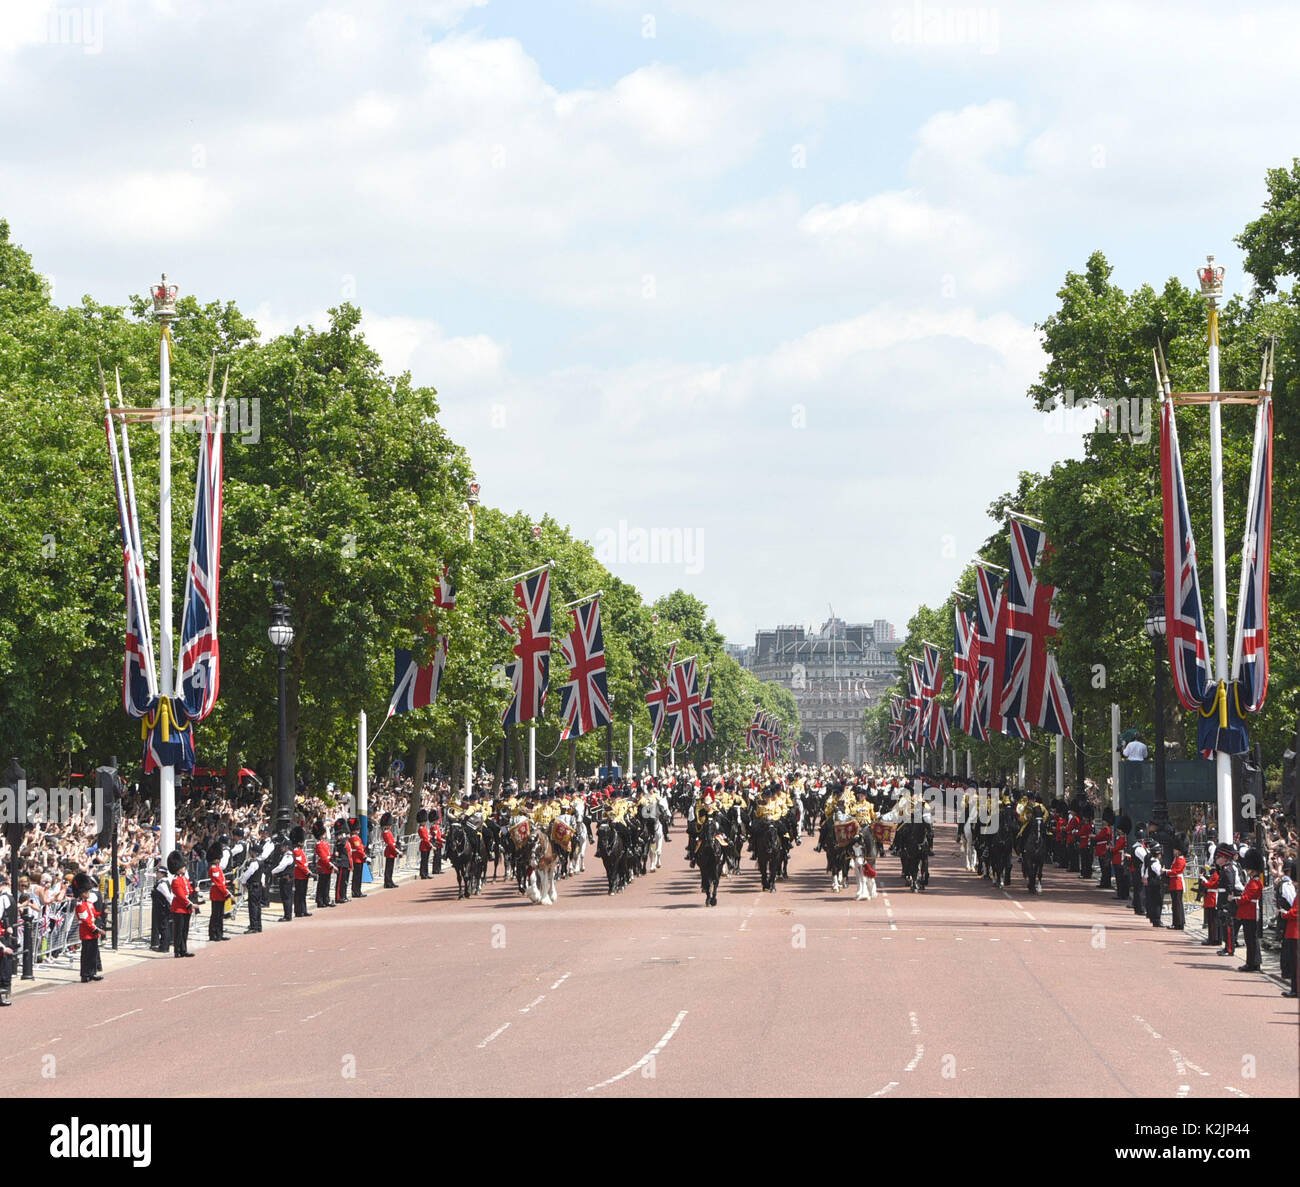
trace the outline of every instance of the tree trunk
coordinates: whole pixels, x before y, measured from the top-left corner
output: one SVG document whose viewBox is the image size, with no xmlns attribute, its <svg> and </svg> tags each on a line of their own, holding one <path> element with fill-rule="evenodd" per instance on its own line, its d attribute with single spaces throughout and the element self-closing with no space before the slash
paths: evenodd
<svg viewBox="0 0 1300 1187">
<path fill-rule="evenodd" d="M 238 773 L 240 768 L 239 756 L 239 747 L 236 735 L 232 732 L 227 744 L 225 770 L 225 784 L 228 798 L 232 798 L 239 783 Z"/>
<path fill-rule="evenodd" d="M 406 834 L 410 835 L 416 832 L 418 825 L 416 818 L 417 813 L 422 804 L 425 778 L 424 774 L 427 755 L 427 743 L 422 739 L 416 749 L 415 760 L 414 785 L 409 804 L 406 823 Z"/>
<path fill-rule="evenodd" d="M 464 761 L 459 745 L 453 748 L 449 783 L 453 790 L 461 785 Z"/>
</svg>

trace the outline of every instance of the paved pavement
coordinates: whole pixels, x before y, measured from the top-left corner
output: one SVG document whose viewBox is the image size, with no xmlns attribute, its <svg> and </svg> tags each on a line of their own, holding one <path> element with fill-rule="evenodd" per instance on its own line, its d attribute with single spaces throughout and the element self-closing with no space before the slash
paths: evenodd
<svg viewBox="0 0 1300 1187">
<path fill-rule="evenodd" d="M 107 961 L 103 984 L 39 985 L 0 1015 L 0 1093 L 32 1096 L 194 1094 L 312 1096 L 547 1094 L 557 1096 L 712 1095 L 1293 1097 L 1297 1092 L 1297 1010 L 1274 983 L 1168 929 L 1157 931 L 1112 896 L 1051 868 L 1043 896 L 999 890 L 961 868 L 951 827 L 939 828 L 930 890 L 917 895 L 902 888 L 894 858 L 880 862 L 882 895 L 870 904 L 833 892 L 809 840 L 793 852 L 790 880 L 764 895 L 753 863 L 722 885 L 717 908 L 706 907 L 675 830 L 664 868 L 609 898 L 599 862 L 561 885 L 556 907 L 530 905 L 503 879 L 474 900 L 457 901 L 452 871 L 285 925 L 267 921 L 266 930 L 184 960 L 148 954 L 122 967 Z"/>
</svg>

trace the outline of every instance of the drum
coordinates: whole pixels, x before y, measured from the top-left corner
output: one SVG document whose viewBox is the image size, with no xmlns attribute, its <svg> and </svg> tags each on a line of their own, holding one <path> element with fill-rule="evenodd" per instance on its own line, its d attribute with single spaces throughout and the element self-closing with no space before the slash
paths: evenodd
<svg viewBox="0 0 1300 1187">
<path fill-rule="evenodd" d="M 850 846 L 858 834 L 859 826 L 857 821 L 851 819 L 846 821 L 837 821 L 834 825 L 836 847 L 841 849 Z"/>
</svg>

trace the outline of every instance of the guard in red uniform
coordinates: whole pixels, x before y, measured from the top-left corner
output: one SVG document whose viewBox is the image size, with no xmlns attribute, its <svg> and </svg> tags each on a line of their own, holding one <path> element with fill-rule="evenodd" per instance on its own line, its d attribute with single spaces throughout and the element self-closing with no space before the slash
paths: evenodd
<svg viewBox="0 0 1300 1187">
<path fill-rule="evenodd" d="M 211 907 L 209 916 L 208 935 L 209 942 L 219 942 L 229 938 L 224 936 L 224 919 L 226 902 L 231 896 L 221 864 L 222 850 L 221 845 L 213 845 L 207 852 L 209 863 L 209 900 Z"/>
<path fill-rule="evenodd" d="M 385 859 L 384 878 L 384 888 L 396 888 L 396 884 L 393 878 L 393 870 L 398 851 L 395 839 L 391 830 L 392 820 L 391 814 L 386 812 L 382 816 L 380 822 Z"/>
<path fill-rule="evenodd" d="M 441 873 L 442 854 L 444 843 L 444 837 L 435 812 L 430 813 L 430 828 L 433 847 L 432 852 L 432 872 L 435 876 Z"/>
<path fill-rule="evenodd" d="M 1179 836 L 1174 838 L 1172 849 L 1174 855 L 1168 870 L 1168 880 L 1170 895 L 1172 918 L 1171 925 L 1174 930 L 1185 930 L 1184 891 L 1184 872 L 1186 868 L 1185 852 L 1187 844 L 1185 838 Z"/>
<path fill-rule="evenodd" d="M 81 948 L 80 963 L 81 983 L 104 980 L 98 970 L 98 945 L 100 936 L 104 934 L 99 926 L 95 905 L 91 898 L 91 894 L 95 887 L 94 880 L 87 874 L 79 872 L 74 880 L 74 888 L 79 897 L 75 909 Z"/>
<path fill-rule="evenodd" d="M 1201 942 L 1201 946 L 1216 946 L 1219 942 L 1217 923 L 1218 919 L 1217 900 L 1219 880 L 1219 872 L 1216 867 L 1207 875 L 1202 875 L 1204 926 L 1208 937 Z"/>
<path fill-rule="evenodd" d="M 1242 921 L 1242 930 L 1245 941 L 1247 956 L 1246 964 L 1239 966 L 1238 971 L 1245 972 L 1258 971 L 1261 966 L 1260 940 L 1258 923 L 1260 903 L 1262 899 L 1264 863 L 1258 849 L 1249 849 L 1242 859 L 1242 866 L 1250 877 L 1238 901 L 1236 918 Z"/>
<path fill-rule="evenodd" d="M 420 860 L 420 868 L 419 875 L 420 879 L 427 879 L 431 876 L 429 872 L 429 863 L 432 846 L 432 839 L 430 830 L 428 826 L 428 811 L 422 807 L 417 813 Z"/>
<path fill-rule="evenodd" d="M 1093 857 L 1092 828 L 1094 816 L 1094 809 L 1090 806 L 1083 808 L 1077 834 L 1079 851 L 1080 879 L 1091 880 Z"/>
<path fill-rule="evenodd" d="M 1289 952 L 1290 975 L 1291 985 L 1290 990 L 1283 993 L 1284 997 L 1297 998 L 1297 965 L 1300 965 L 1300 954 L 1297 949 L 1300 944 L 1300 928 L 1297 911 L 1300 906 L 1300 897 L 1296 898 L 1285 915 L 1284 953 Z"/>
<path fill-rule="evenodd" d="M 1103 824 L 1093 838 L 1093 844 L 1094 854 L 1101 871 L 1100 889 L 1110 889 L 1112 885 L 1112 873 L 1113 867 L 1110 860 L 1110 844 L 1112 837 L 1112 831 L 1110 821 L 1112 819 L 1110 807 L 1108 805 L 1103 814 Z"/>
<path fill-rule="evenodd" d="M 1116 897 L 1121 901 L 1129 898 L 1128 866 L 1126 860 L 1126 853 L 1128 841 L 1128 833 L 1131 828 L 1131 820 L 1128 815 L 1122 814 L 1116 817 L 1114 827 L 1114 836 L 1111 847 L 1111 865 L 1114 873 Z"/>
<path fill-rule="evenodd" d="M 333 907 L 330 897 L 331 876 L 334 870 L 331 860 L 331 847 L 327 838 L 324 822 L 318 819 L 312 824 L 312 831 L 316 841 L 314 852 L 315 870 L 317 876 L 316 897 L 316 907 L 321 908 Z"/>
<path fill-rule="evenodd" d="M 1065 832 L 1067 824 L 1066 814 L 1059 799 L 1056 805 L 1054 834 L 1053 839 L 1053 858 L 1058 868 L 1065 868 L 1067 861 L 1066 855 Z"/>
<path fill-rule="evenodd" d="M 178 958 L 192 956 L 187 946 L 191 917 L 198 909 L 190 882 L 186 874 L 186 862 L 179 850 L 175 850 L 167 857 L 167 869 L 172 876 L 171 883 L 172 899 L 171 903 L 174 956 Z"/>
<path fill-rule="evenodd" d="M 366 897 L 361 889 L 365 865 L 367 861 L 366 845 L 362 842 L 360 825 L 354 817 L 349 823 L 349 836 L 348 840 L 351 851 L 351 863 L 352 897 L 357 899 Z"/>
<path fill-rule="evenodd" d="M 1065 830 L 1065 839 L 1067 854 L 1067 869 L 1071 872 L 1078 872 L 1080 867 L 1079 854 L 1079 831 L 1081 823 L 1081 818 L 1076 812 L 1071 811 Z"/>
<path fill-rule="evenodd" d="M 293 846 L 294 904 L 294 918 L 310 917 L 311 913 L 307 908 L 307 895 L 310 878 L 310 868 L 304 847 L 306 831 L 300 824 L 291 828 L 290 839 Z"/>
</svg>

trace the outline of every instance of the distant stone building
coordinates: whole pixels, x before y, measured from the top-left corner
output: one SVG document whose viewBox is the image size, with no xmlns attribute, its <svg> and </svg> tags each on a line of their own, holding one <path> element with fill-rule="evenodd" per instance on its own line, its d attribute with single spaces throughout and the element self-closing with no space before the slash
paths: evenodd
<svg viewBox="0 0 1300 1187">
<path fill-rule="evenodd" d="M 802 761 L 861 763 L 867 759 L 862 730 L 862 720 L 865 709 L 898 678 L 899 669 L 894 627 L 883 619 L 870 624 L 850 624 L 832 616 L 818 632 L 798 626 L 783 626 L 756 632 L 754 647 L 744 649 L 739 661 L 762 680 L 778 683 L 790 690 L 799 707 L 802 726 L 798 758 Z"/>
</svg>

